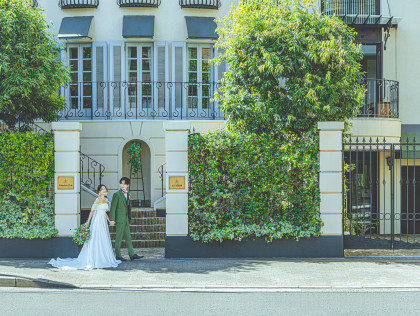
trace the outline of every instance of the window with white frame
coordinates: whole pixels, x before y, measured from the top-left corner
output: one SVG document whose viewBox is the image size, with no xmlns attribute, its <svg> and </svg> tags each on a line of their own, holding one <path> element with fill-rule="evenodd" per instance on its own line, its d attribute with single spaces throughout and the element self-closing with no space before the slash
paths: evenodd
<svg viewBox="0 0 420 316">
<path fill-rule="evenodd" d="M 68 60 L 70 70 L 71 82 L 69 86 L 69 102 L 72 109 L 92 109 L 92 46 L 89 44 L 71 44 L 67 46 Z"/>
<path fill-rule="evenodd" d="M 198 44 L 194 45 L 188 45 L 187 50 L 187 67 L 188 89 L 188 108 L 193 109 L 208 109 L 210 105 L 210 101 L 213 92 L 212 81 L 214 76 L 210 61 L 213 57 L 213 47 L 210 45 L 201 45 Z"/>
<path fill-rule="evenodd" d="M 152 108 L 153 96 L 153 59 L 152 44 L 141 43 L 141 44 L 134 43 L 132 44 L 127 44 L 126 48 L 127 52 L 127 81 L 128 86 L 127 90 L 128 104 L 129 108 Z"/>
</svg>

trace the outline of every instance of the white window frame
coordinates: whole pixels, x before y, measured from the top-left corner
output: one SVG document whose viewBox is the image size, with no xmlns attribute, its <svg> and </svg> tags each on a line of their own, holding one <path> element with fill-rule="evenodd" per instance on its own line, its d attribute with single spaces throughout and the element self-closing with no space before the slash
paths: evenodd
<svg viewBox="0 0 420 316">
<path fill-rule="evenodd" d="M 67 89 L 68 101 L 68 110 L 87 111 L 91 111 L 93 107 L 94 89 L 92 84 L 94 72 L 94 60 L 93 55 L 94 57 L 93 47 L 92 43 L 68 43 L 66 49 L 67 55 L 67 59 L 66 63 L 69 68 L 71 59 L 70 49 L 74 48 L 78 49 L 78 68 L 77 72 L 78 74 L 77 87 L 78 91 L 77 102 L 78 105 L 77 108 L 72 108 L 72 105 L 70 93 L 70 86 L 75 84 L 71 83 Z M 83 89 L 84 85 L 83 74 L 84 73 L 83 68 L 83 48 L 87 47 L 91 48 L 91 71 L 90 69 L 91 77 L 91 84 L 92 88 L 91 103 L 92 103 L 90 108 L 84 108 L 83 105 L 84 98 Z"/>
<path fill-rule="evenodd" d="M 141 116 L 147 116 L 149 111 L 153 110 L 154 106 L 154 58 L 154 47 L 153 42 L 125 42 L 125 65 L 126 73 L 125 80 L 127 84 L 127 88 L 125 94 L 126 100 L 127 112 L 131 111 L 135 109 L 140 112 Z M 130 73 L 129 62 L 131 58 L 129 56 L 129 48 L 136 47 L 137 51 L 137 71 L 137 80 L 136 84 L 137 92 L 137 97 L 136 108 L 130 107 L 129 96 L 129 77 Z M 147 108 L 143 106 L 143 87 L 144 83 L 142 79 L 143 79 L 143 64 L 142 49 L 145 47 L 150 48 L 150 58 L 146 58 L 150 61 L 150 70 L 146 70 L 150 73 L 150 91 L 151 95 L 146 96 L 151 98 Z"/>
<path fill-rule="evenodd" d="M 215 76 L 217 75 L 217 71 L 213 65 L 209 65 L 210 69 L 209 87 L 209 99 L 208 108 L 202 109 L 203 91 L 203 84 L 202 77 L 203 73 L 202 68 L 202 48 L 211 48 L 211 55 L 209 60 L 213 58 L 217 52 L 215 48 L 213 43 L 187 43 L 186 48 L 186 61 L 184 70 L 186 74 L 187 81 L 189 84 L 189 48 L 197 48 L 197 80 L 198 84 L 197 89 L 197 107 L 189 107 L 189 101 L 190 97 L 189 95 L 189 91 L 186 92 L 186 102 L 185 107 L 188 112 L 187 115 L 190 116 L 196 115 L 199 119 L 202 115 L 211 110 L 211 100 L 213 95 L 214 89 L 213 85 L 215 81 Z"/>
</svg>

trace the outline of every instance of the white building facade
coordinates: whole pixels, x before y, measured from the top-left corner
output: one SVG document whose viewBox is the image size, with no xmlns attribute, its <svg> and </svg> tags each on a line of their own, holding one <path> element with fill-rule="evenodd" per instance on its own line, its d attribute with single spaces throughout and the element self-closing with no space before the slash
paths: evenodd
<svg viewBox="0 0 420 316">
<path fill-rule="evenodd" d="M 159 207 L 167 209 L 167 236 L 185 236 L 189 232 L 185 222 L 188 207 L 182 202 L 179 207 L 166 207 L 164 197 L 168 194 L 167 165 L 175 175 L 186 170 L 176 170 L 178 162 L 170 159 L 186 159 L 174 149 L 168 156 L 168 143 L 165 121 L 186 121 L 189 130 L 203 133 L 223 128 L 226 117 L 212 98 L 228 65 L 211 65 L 209 60 L 221 53 L 213 46 L 217 38 L 215 20 L 225 16 L 232 6 L 238 5 L 239 0 L 38 0 L 38 5 L 44 9 L 48 21 L 52 23 L 52 31 L 64 46 L 63 61 L 71 70 L 72 83 L 60 92 L 67 98 L 67 109 L 62 114 L 62 121 L 83 122 L 80 134 L 80 154 L 92 160 L 88 164 L 81 163 L 81 181 L 85 181 L 90 189 L 101 182 L 107 185 L 111 193 L 117 191 L 119 177 L 130 176 L 126 150 L 133 140 L 143 144 L 142 154 L 143 172 L 137 198 L 145 206 L 152 206 L 157 202 Z M 420 65 L 417 56 L 420 2 L 416 1 L 382 0 L 318 0 L 318 8 L 326 14 L 335 15 L 358 31 L 356 42 L 361 44 L 364 55 L 362 65 L 366 75 L 366 98 L 358 118 L 353 120 L 352 136 L 368 139 L 385 138 L 387 143 L 398 143 L 401 137 L 420 135 L 420 108 L 416 88 L 416 70 L 420 70 Z M 397 197 L 379 204 L 380 197 L 363 202 L 356 198 L 357 209 L 369 204 L 367 208 L 372 223 L 372 213 L 380 214 L 373 221 L 380 221 L 381 216 L 385 219 L 389 203 L 397 205 L 394 212 L 403 212 L 398 187 L 399 176 L 396 177 Z M 363 164 L 354 173 L 354 178 L 367 179 L 367 170 L 384 168 L 392 151 L 389 146 L 377 150 L 376 165 Z M 93 161 L 104 168 L 100 178 L 91 180 L 87 170 Z M 93 197 L 82 186 L 81 209 L 89 208 Z M 383 234 L 395 224 L 393 219 L 374 229 Z M 399 173 L 403 165 L 409 169 L 417 163 L 415 156 L 410 162 L 397 161 Z M 362 189 L 360 194 L 371 195 L 375 192 L 391 190 L 378 187 L 374 189 Z M 385 171 L 374 174 L 378 179 L 391 179 L 391 174 Z M 65 224 L 60 235 L 65 236 L 69 230 Z M 345 154 L 348 163 L 355 163 L 352 157 Z M 354 149 L 345 147 L 348 153 Z M 365 153 L 359 158 L 364 161 Z"/>
</svg>

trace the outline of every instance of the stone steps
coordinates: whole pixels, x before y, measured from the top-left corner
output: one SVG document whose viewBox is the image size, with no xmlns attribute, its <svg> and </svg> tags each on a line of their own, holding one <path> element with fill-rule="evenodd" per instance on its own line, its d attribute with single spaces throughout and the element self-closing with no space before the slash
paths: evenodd
<svg viewBox="0 0 420 316">
<path fill-rule="evenodd" d="M 131 236 L 132 240 L 164 240 L 165 238 L 165 232 L 144 232 L 139 231 L 135 232 L 131 232 Z M 111 239 L 111 240 L 115 240 L 116 234 L 117 233 L 114 232 L 110 233 Z"/>
<path fill-rule="evenodd" d="M 133 249 L 134 248 L 150 248 L 161 247 L 165 247 L 165 241 L 163 240 L 132 240 Z M 126 244 L 124 240 L 123 240 L 121 244 L 121 248 L 126 248 Z M 115 242 L 113 241 L 112 240 L 112 244 L 113 248 L 115 246 Z"/>
<path fill-rule="evenodd" d="M 136 248 L 140 248 L 165 247 L 166 217 L 157 217 L 156 211 L 152 208 L 143 208 L 133 207 L 131 212 L 132 218 L 130 222 L 130 229 L 133 247 Z M 115 227 L 110 227 L 110 234 L 113 247 L 114 246 L 116 234 L 115 231 Z M 124 238 L 121 245 L 122 249 L 127 247 Z"/>
<path fill-rule="evenodd" d="M 134 233 L 137 232 L 148 232 L 165 233 L 166 229 L 166 225 L 164 224 L 154 224 L 150 225 L 130 225 L 130 232 Z M 115 226 L 109 228 L 110 234 L 112 235 L 116 230 Z"/>
</svg>

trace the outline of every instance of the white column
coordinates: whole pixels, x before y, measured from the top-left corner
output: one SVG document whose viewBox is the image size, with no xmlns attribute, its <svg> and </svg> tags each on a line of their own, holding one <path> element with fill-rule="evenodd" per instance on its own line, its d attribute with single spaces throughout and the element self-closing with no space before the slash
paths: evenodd
<svg viewBox="0 0 420 316">
<path fill-rule="evenodd" d="M 70 236 L 73 232 L 80 224 L 80 133 L 83 125 L 79 122 L 55 122 L 51 124 L 54 131 L 55 159 L 55 224 L 60 236 Z"/>
<path fill-rule="evenodd" d="M 342 143 L 342 133 L 344 129 L 344 122 L 318 122 L 319 136 L 320 166 L 319 184 L 321 201 L 320 204 L 320 214 L 324 225 L 321 231 L 323 236 L 342 236 L 342 215 L 343 207 L 342 198 L 343 190 L 342 179 L 343 173 L 342 166 L 343 162 Z"/>
<path fill-rule="evenodd" d="M 166 170 L 166 236 L 188 236 L 188 135 L 190 127 L 190 122 L 186 121 L 170 121 L 164 122 L 165 138 Z M 179 188 L 170 187 L 175 180 L 179 184 Z"/>
</svg>

